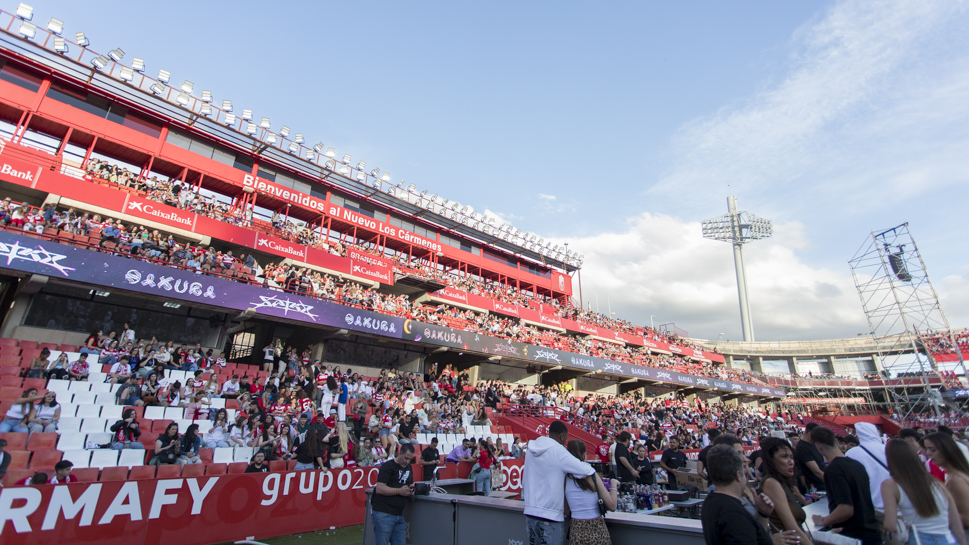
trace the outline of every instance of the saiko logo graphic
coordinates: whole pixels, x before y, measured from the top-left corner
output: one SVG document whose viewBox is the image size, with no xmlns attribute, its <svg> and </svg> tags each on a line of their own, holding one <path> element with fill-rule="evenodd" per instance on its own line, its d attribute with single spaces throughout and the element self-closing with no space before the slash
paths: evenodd
<svg viewBox="0 0 969 545">
<path fill-rule="evenodd" d="M 266 247 L 272 250 L 284 253 L 305 259 L 305 252 L 304 248 L 286 244 L 287 245 L 279 244 L 274 240 L 263 238 L 257 238 L 257 247 Z"/>
<path fill-rule="evenodd" d="M 656 378 L 659 379 L 672 380 L 672 375 L 668 372 L 663 372 L 661 371 L 656 373 Z"/>
<path fill-rule="evenodd" d="M 710 386 L 710 381 L 707 379 L 697 378 L 696 381 L 697 386 Z"/>
<path fill-rule="evenodd" d="M 15 260 L 22 260 L 29 261 L 48 266 L 57 270 L 66 277 L 69 277 L 68 271 L 74 271 L 77 269 L 58 263 L 67 257 L 64 255 L 50 252 L 44 249 L 42 245 L 38 245 L 36 250 L 26 247 L 19 246 L 19 241 L 16 241 L 12 244 L 0 243 L 0 257 L 5 257 L 8 266 Z"/>
<path fill-rule="evenodd" d="M 543 359 L 548 362 L 554 361 L 560 364 L 559 356 L 554 352 L 547 350 L 538 349 L 535 353 L 535 360 Z"/>
<path fill-rule="evenodd" d="M 176 212 L 166 212 L 157 208 L 150 202 L 141 202 L 134 200 L 128 200 L 127 207 L 128 212 L 137 210 L 147 215 L 165 219 L 191 227 L 193 222 L 191 218 L 181 216 Z"/>
<path fill-rule="evenodd" d="M 259 296 L 261 302 L 257 304 L 255 303 L 250 303 L 254 309 L 265 308 L 275 309 L 283 311 L 284 316 L 288 316 L 290 312 L 301 314 L 315 321 L 318 315 L 310 313 L 315 306 L 305 304 L 298 300 L 294 301 L 289 298 L 282 299 L 275 296 Z"/>
<path fill-rule="evenodd" d="M 397 331 L 396 326 L 392 321 L 384 320 L 358 315 L 355 316 L 351 313 L 347 313 L 345 317 L 345 321 L 347 325 L 377 332 L 396 333 Z"/>
<path fill-rule="evenodd" d="M 761 388 L 761 393 L 765 394 L 769 394 L 768 395 L 772 393 L 772 391 L 770 388 L 764 387 L 765 388 Z"/>
<path fill-rule="evenodd" d="M 610 362 L 603 363 L 604 371 L 608 372 L 610 371 L 615 372 L 620 374 L 624 374 L 623 366 L 619 364 Z"/>
<path fill-rule="evenodd" d="M 518 356 L 518 347 L 510 344 L 504 343 L 495 344 L 494 353 L 499 354 L 505 354 L 513 356 Z"/>
<path fill-rule="evenodd" d="M 159 275 L 157 279 L 153 273 L 143 274 L 140 270 L 132 269 L 125 273 L 125 279 L 130 285 L 139 284 L 146 287 L 156 288 L 160 290 L 171 291 L 182 294 L 186 293 L 196 297 L 203 297 L 214 299 L 217 297 L 213 286 L 209 285 L 203 292 L 203 284 L 196 282 L 190 282 L 172 277 Z"/>
</svg>

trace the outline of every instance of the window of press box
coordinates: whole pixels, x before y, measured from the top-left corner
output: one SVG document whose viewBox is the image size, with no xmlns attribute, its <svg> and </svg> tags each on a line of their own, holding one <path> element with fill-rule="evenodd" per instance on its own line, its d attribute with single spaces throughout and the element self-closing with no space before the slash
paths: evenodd
<svg viewBox="0 0 969 545">
<path fill-rule="evenodd" d="M 487 259 L 513 268 L 518 268 L 517 260 L 514 258 L 510 258 L 487 251 L 483 251 L 482 255 Z"/>
<path fill-rule="evenodd" d="M 138 114 L 131 112 L 126 107 L 113 103 L 108 100 L 61 83 L 54 81 L 47 93 L 47 97 L 99 117 L 104 118 L 151 137 L 158 138 L 161 133 L 161 125 Z"/>
<path fill-rule="evenodd" d="M 138 338 L 172 340 L 178 343 L 197 343 L 210 344 L 216 341 L 225 317 L 218 313 L 196 309 L 183 304 L 158 302 L 115 296 L 106 291 L 94 290 L 93 299 L 87 300 L 55 294 L 41 293 L 34 295 L 22 325 L 82 333 L 122 331 L 125 323 L 134 329 Z"/>
<path fill-rule="evenodd" d="M 361 203 L 355 200 L 331 193 L 330 202 L 338 206 L 351 210 L 360 214 L 383 222 L 387 221 L 388 215 L 374 206 L 368 203 Z"/>
<path fill-rule="evenodd" d="M 254 163 L 252 159 L 247 157 L 238 155 L 216 144 L 210 143 L 200 138 L 196 138 L 184 132 L 170 128 L 165 142 L 197 154 L 243 171 L 247 173 L 251 173 Z"/>
<path fill-rule="evenodd" d="M 38 92 L 43 79 L 44 78 L 40 75 L 28 69 L 15 66 L 4 60 L 0 59 L 0 80 L 8 82 L 33 92 Z"/>
</svg>

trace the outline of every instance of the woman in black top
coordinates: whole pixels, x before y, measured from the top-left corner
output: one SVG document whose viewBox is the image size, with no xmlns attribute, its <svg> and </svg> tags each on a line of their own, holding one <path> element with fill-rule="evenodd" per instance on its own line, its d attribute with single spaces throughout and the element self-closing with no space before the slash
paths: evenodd
<svg viewBox="0 0 969 545">
<path fill-rule="evenodd" d="M 178 432 L 178 425 L 175 423 L 170 423 L 163 434 L 159 435 L 155 442 L 154 454 L 148 464 L 151 465 L 176 464 L 179 456 L 180 440 Z"/>
<path fill-rule="evenodd" d="M 645 445 L 641 445 L 636 448 L 636 454 L 631 460 L 633 468 L 639 472 L 639 476 L 635 483 L 642 485 L 650 485 L 654 484 L 654 476 L 651 462 L 648 457 L 647 449 Z"/>
<path fill-rule="evenodd" d="M 300 441 L 296 449 L 296 463 L 295 470 L 306 470 L 313 469 L 318 467 L 326 470 L 322 459 L 323 453 L 321 449 L 318 434 L 315 429 L 308 429 L 305 434 L 302 441 Z"/>
</svg>

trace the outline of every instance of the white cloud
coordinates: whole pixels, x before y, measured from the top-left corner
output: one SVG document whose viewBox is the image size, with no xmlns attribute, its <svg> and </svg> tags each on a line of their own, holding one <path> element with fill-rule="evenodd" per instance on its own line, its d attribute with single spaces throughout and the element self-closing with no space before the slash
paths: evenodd
<svg viewBox="0 0 969 545">
<path fill-rule="evenodd" d="M 694 206 L 722 208 L 722 196 L 728 192 L 775 202 L 781 191 L 810 198 L 785 198 L 775 207 L 802 211 L 822 201 L 840 210 L 872 204 L 873 187 L 882 187 L 873 200 L 899 202 L 953 181 L 952 172 L 966 172 L 964 153 L 967 136 L 965 120 L 969 117 L 969 59 L 964 55 L 967 2 L 840 2 L 819 22 L 796 32 L 788 75 L 742 104 L 726 106 L 714 115 L 688 123 L 676 134 L 671 152 L 671 166 L 649 193 L 656 198 L 679 199 L 688 194 Z"/>
<path fill-rule="evenodd" d="M 740 340 L 739 307 L 732 252 L 730 244 L 702 239 L 699 222 L 686 222 L 670 216 L 646 213 L 630 221 L 628 230 L 618 233 L 605 233 L 574 241 L 575 246 L 586 253 L 586 264 L 582 272 L 584 301 L 594 304 L 598 295 L 599 311 L 606 313 L 607 297 L 617 315 L 643 325 L 650 324 L 650 315 L 656 315 L 656 325 L 672 321 L 695 336 L 713 338 L 723 331 L 729 339 Z M 865 331 L 864 320 L 848 270 L 813 269 L 798 259 L 793 249 L 803 237 L 803 226 L 794 222 L 775 226 L 776 238 L 745 247 L 745 258 L 755 334 L 761 339 L 793 339 L 838 337 Z"/>
<path fill-rule="evenodd" d="M 536 196 L 540 199 L 548 201 L 555 201 L 557 196 L 540 193 Z"/>
<path fill-rule="evenodd" d="M 730 245 L 702 239 L 697 218 L 717 215 L 701 211 L 723 210 L 726 194 L 740 195 L 743 208 L 768 217 L 797 219 L 776 224 L 774 238 L 746 246 L 745 254 L 754 327 L 758 341 L 852 337 L 868 329 L 846 262 L 857 246 L 850 232 L 857 232 L 858 243 L 873 226 L 886 226 L 885 206 L 910 221 L 910 211 L 927 223 L 938 198 L 965 198 L 969 167 L 965 159 L 969 138 L 969 1 L 838 2 L 821 20 L 799 30 L 793 38 L 787 71 L 750 99 L 684 125 L 673 138 L 664 175 L 646 194 L 651 210 L 675 211 L 687 219 L 648 213 L 629 220 L 627 229 L 570 241 L 587 259 L 582 275 L 585 302 L 593 301 L 598 292 L 600 310 L 606 313 L 606 294 L 610 296 L 613 312 L 645 325 L 654 314 L 658 323 L 673 321 L 697 337 L 741 339 L 736 286 Z M 946 273 L 939 292 L 945 308 L 953 308 L 964 325 L 969 315 L 969 270 L 957 275 Z"/>
</svg>

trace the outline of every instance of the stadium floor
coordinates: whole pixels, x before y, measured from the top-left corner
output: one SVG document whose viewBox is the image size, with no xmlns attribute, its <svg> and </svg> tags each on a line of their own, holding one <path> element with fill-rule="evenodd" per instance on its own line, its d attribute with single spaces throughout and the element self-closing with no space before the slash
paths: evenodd
<svg viewBox="0 0 969 545">
<path fill-rule="evenodd" d="M 271 545 L 307 545 L 311 544 L 328 545 L 361 545 L 363 541 L 363 525 L 359 525 L 330 530 L 324 530 L 261 540 L 256 540 Z"/>
</svg>

